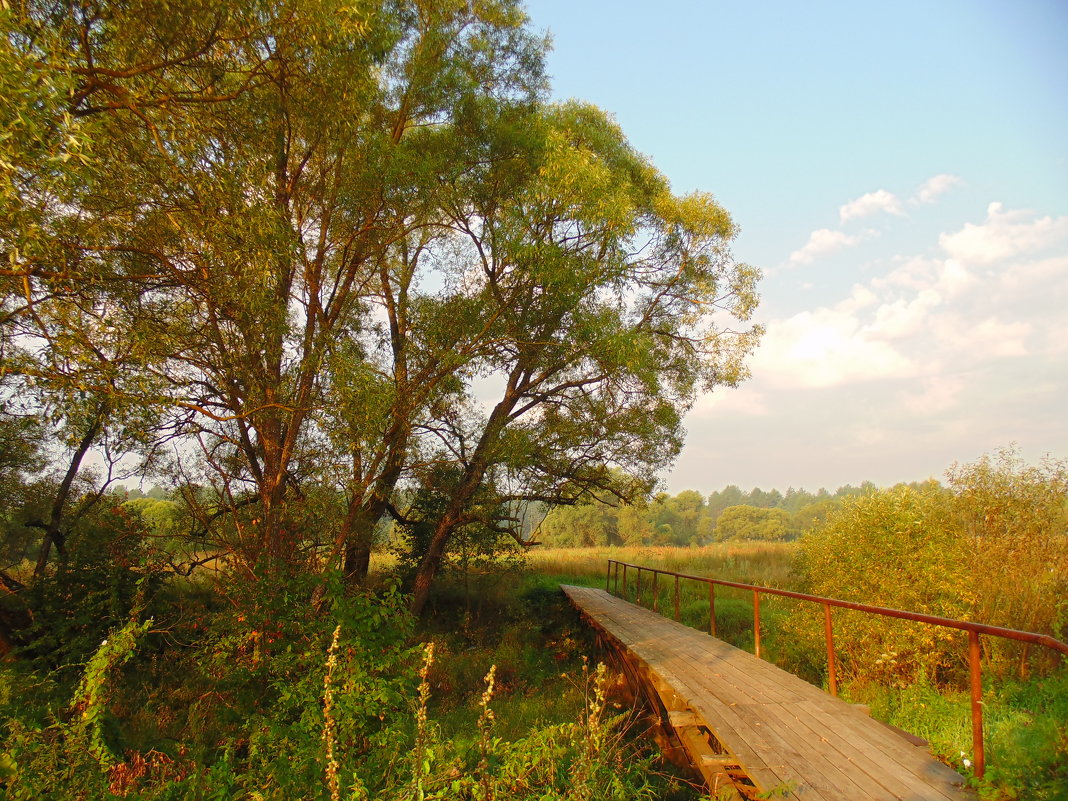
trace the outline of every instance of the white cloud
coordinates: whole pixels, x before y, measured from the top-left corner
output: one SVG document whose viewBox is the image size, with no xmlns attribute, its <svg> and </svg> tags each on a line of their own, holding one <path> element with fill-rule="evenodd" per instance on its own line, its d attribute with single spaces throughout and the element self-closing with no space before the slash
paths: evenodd
<svg viewBox="0 0 1068 801">
<path fill-rule="evenodd" d="M 1006 360 L 1048 360 L 1067 349 L 1063 309 L 1068 303 L 1068 254 L 1050 248 L 1068 237 L 1068 218 L 1038 217 L 1034 212 L 1009 210 L 991 203 L 985 220 L 938 237 L 944 253 L 889 260 L 891 268 L 867 281 L 855 283 L 835 301 L 769 322 L 764 339 L 752 362 L 753 375 L 773 386 L 799 388 L 854 386 L 871 381 L 910 381 L 912 385 L 888 390 L 888 399 L 896 398 L 901 415 L 912 408 L 943 412 L 962 390 L 958 384 L 943 378 L 946 372 L 982 375 L 996 385 Z M 853 243 L 871 231 L 854 236 L 824 229 L 813 233 L 809 243 L 794 255 L 794 261 L 806 261 Z M 1011 257 L 1005 269 L 986 269 L 991 260 Z M 768 394 L 768 407 L 774 407 L 774 394 Z"/>
<path fill-rule="evenodd" d="M 738 463 L 747 463 L 756 442 L 760 456 L 753 471 L 780 470 L 781 486 L 809 480 L 813 452 L 844 465 L 838 484 L 868 476 L 881 483 L 922 478 L 959 459 L 967 459 L 1014 440 L 1038 453 L 1064 453 L 1068 436 L 1063 409 L 1068 385 L 1068 218 L 993 204 L 976 219 L 958 218 L 895 255 L 888 236 L 882 249 L 864 246 L 864 263 L 845 264 L 857 251 L 842 253 L 831 263 L 806 269 L 803 277 L 816 283 L 811 292 L 800 292 L 795 281 L 781 281 L 774 299 L 779 306 L 752 361 L 753 380 L 741 388 L 754 394 L 720 393 L 700 423 L 709 432 L 713 424 L 732 455 L 730 474 L 718 483 L 739 482 Z M 806 263 L 873 233 L 817 231 L 792 260 Z M 938 454 L 931 466 L 888 469 L 920 453 Z M 705 451 L 693 472 L 707 477 L 709 458 Z M 940 187 L 931 181 L 928 193 L 916 192 L 916 202 L 936 196 Z M 944 204 L 924 209 L 945 214 L 955 213 Z M 927 225 L 909 227 L 923 237 Z M 835 487 L 834 477 L 818 480 Z M 759 484 L 764 478 L 742 479 Z"/>
<path fill-rule="evenodd" d="M 948 173 L 944 173 L 932 177 L 922 184 L 910 200 L 914 204 L 931 204 L 940 196 L 955 186 L 962 184 L 963 180 L 959 177 Z"/>
<path fill-rule="evenodd" d="M 751 417 L 767 416 L 770 412 L 766 395 L 760 391 L 751 383 L 747 383 L 736 389 L 727 388 L 704 394 L 697 398 L 691 413 L 695 418 L 713 417 L 721 415 L 743 415 Z"/>
<path fill-rule="evenodd" d="M 1026 210 L 1015 210 L 1005 211 L 1001 203 L 996 202 L 989 204 L 986 220 L 981 224 L 968 223 L 960 230 L 952 234 L 941 234 L 939 244 L 950 257 L 971 265 L 987 265 L 1024 255 L 1037 253 L 1068 237 L 1068 216 L 1035 218 L 1034 213 Z"/>
<path fill-rule="evenodd" d="M 881 339 L 892 340 L 905 338 L 921 332 L 931 311 L 942 303 L 942 296 L 933 289 L 924 289 L 913 298 L 909 299 L 900 298 L 882 304 L 876 309 L 873 320 L 863 328 L 865 332 Z"/>
<path fill-rule="evenodd" d="M 849 220 L 869 216 L 880 212 L 896 215 L 903 214 L 900 201 L 893 193 L 881 189 L 874 192 L 868 193 L 840 207 L 840 221 L 844 223 Z"/>
<path fill-rule="evenodd" d="M 818 258 L 855 244 L 860 240 L 860 236 L 847 234 L 841 231 L 835 231 L 823 228 L 812 232 L 807 243 L 801 248 L 790 254 L 789 261 L 796 264 L 810 264 Z"/>
<path fill-rule="evenodd" d="M 920 416 L 936 414 L 950 410 L 959 404 L 961 395 L 966 383 L 960 375 L 934 375 L 921 380 L 919 391 L 905 390 L 899 397 L 905 408 L 913 414 Z"/>
<path fill-rule="evenodd" d="M 1026 356 L 1029 351 L 1025 341 L 1033 330 L 1032 324 L 1022 322 L 1006 322 L 997 317 L 992 316 L 971 325 L 966 332 L 962 332 L 964 341 L 969 349 L 987 356 L 1000 357 Z"/>
<path fill-rule="evenodd" d="M 861 284 L 854 284 L 849 297 L 837 304 L 836 309 L 841 312 L 845 312 L 852 313 L 868 307 L 878 302 L 878 296 L 868 287 Z"/>
<path fill-rule="evenodd" d="M 811 312 L 806 311 L 784 320 L 771 322 L 753 362 L 753 372 L 781 385 L 811 387 L 823 387 L 853 382 L 908 375 L 915 370 L 911 361 L 888 343 L 869 336 L 864 332 L 853 310 L 821 308 Z"/>
<path fill-rule="evenodd" d="M 894 288 L 914 291 L 918 293 L 928 289 L 934 289 L 947 298 L 956 297 L 974 284 L 977 279 L 967 268 L 955 259 L 941 259 L 926 257 L 916 257 L 905 261 L 902 265 L 884 276 L 872 278 L 872 288 L 883 293 Z"/>
</svg>

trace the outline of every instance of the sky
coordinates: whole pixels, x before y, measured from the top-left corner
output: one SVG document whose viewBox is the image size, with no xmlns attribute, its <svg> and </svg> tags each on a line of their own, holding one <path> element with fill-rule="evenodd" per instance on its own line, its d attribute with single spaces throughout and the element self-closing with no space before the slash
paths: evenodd
<svg viewBox="0 0 1068 801">
<path fill-rule="evenodd" d="M 1063 0 L 899 0 L 887 3 L 712 0 L 526 0 L 532 26 L 553 38 L 548 64 L 554 99 L 579 98 L 612 113 L 633 145 L 669 177 L 676 192 L 711 191 L 742 229 L 732 248 L 735 258 L 763 270 L 757 320 L 768 328 L 743 385 L 700 397 L 686 420 L 687 442 L 673 470 L 663 476 L 665 489 L 710 492 L 734 483 L 742 487 L 828 489 L 869 480 L 881 485 L 943 477 L 948 468 L 1014 444 L 1027 462 L 1068 458 L 1068 3 Z"/>
</svg>

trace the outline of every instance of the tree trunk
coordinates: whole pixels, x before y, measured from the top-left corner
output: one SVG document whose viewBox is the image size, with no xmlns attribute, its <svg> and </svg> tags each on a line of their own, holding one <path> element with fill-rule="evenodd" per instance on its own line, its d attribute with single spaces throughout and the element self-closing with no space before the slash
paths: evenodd
<svg viewBox="0 0 1068 801">
<path fill-rule="evenodd" d="M 520 363 L 512 368 L 502 399 L 494 407 L 476 447 L 472 453 L 461 480 L 442 515 L 435 526 L 431 540 L 414 578 L 410 610 L 417 615 L 421 613 L 429 596 L 431 587 L 452 533 L 465 522 L 462 514 L 481 485 L 489 467 L 492 450 L 497 444 L 520 397 L 520 384 L 525 371 Z"/>
<path fill-rule="evenodd" d="M 62 559 L 66 557 L 66 543 L 62 528 L 63 515 L 73 482 L 77 475 L 82 461 L 103 427 L 103 423 L 107 413 L 106 403 L 101 403 L 94 418 L 71 458 L 66 472 L 52 505 L 48 521 L 35 525 L 44 530 L 44 538 L 39 551 L 34 573 L 35 578 L 41 576 L 46 568 L 53 543 Z"/>
<path fill-rule="evenodd" d="M 414 578 L 411 598 L 409 608 L 417 616 L 421 614 L 429 597 L 432 585 L 450 537 L 460 521 L 455 517 L 446 513 L 437 523 L 427 551 L 422 560 Z"/>
<path fill-rule="evenodd" d="M 358 585 L 363 582 L 368 574 L 373 534 L 373 528 L 382 512 L 372 520 L 364 504 L 352 518 L 352 524 L 348 531 L 343 534 L 344 544 L 343 574 L 346 583 L 353 586 Z"/>
</svg>

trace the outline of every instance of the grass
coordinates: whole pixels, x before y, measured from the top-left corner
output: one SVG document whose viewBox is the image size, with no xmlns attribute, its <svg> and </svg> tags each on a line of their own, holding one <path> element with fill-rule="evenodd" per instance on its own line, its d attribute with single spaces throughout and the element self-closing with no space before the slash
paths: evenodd
<svg viewBox="0 0 1068 801">
<path fill-rule="evenodd" d="M 698 547 L 679 548 L 665 547 L 533 548 L 528 557 L 528 565 L 533 571 L 556 578 L 565 583 L 604 587 L 609 559 L 663 569 L 762 585 L 786 588 L 790 582 L 790 560 L 795 547 L 794 543 L 719 543 Z"/>
<path fill-rule="evenodd" d="M 584 707 L 588 689 L 585 673 L 598 658 L 594 636 L 559 590 L 560 579 L 528 569 L 507 574 L 477 573 L 466 576 L 448 575 L 436 586 L 431 613 L 423 617 L 417 637 L 434 642 L 435 660 L 428 677 L 430 688 L 429 715 L 439 725 L 442 735 L 462 750 L 477 748 L 480 703 L 486 674 L 495 665 L 496 685 L 492 706 L 495 716 L 494 735 L 508 741 L 521 739 L 535 729 L 575 721 Z M 655 762 L 651 780 L 657 788 L 657 797 L 674 801 L 692 801 L 700 797 L 697 788 L 668 765 Z M 626 715 L 627 749 L 635 760 L 650 754 L 653 749 L 639 715 L 618 696 L 609 697 L 612 712 Z M 581 583 L 582 576 L 570 576 L 570 583 Z"/>
</svg>

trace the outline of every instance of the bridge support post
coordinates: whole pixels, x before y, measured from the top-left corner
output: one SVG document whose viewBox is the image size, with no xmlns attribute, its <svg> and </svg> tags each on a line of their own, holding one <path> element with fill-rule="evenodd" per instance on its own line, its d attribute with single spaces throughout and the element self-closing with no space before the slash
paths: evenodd
<svg viewBox="0 0 1068 801">
<path fill-rule="evenodd" d="M 674 581 L 674 602 L 675 620 L 680 622 L 680 599 L 679 578 L 676 574 Z"/>
</svg>

